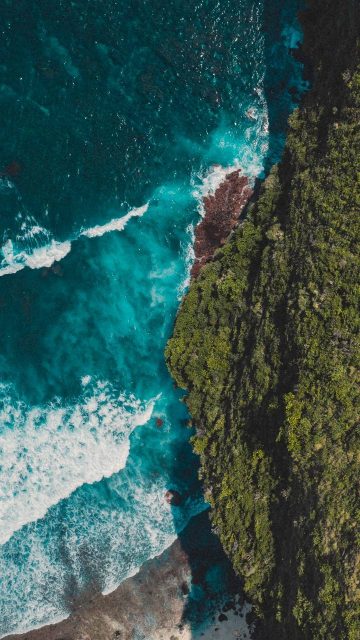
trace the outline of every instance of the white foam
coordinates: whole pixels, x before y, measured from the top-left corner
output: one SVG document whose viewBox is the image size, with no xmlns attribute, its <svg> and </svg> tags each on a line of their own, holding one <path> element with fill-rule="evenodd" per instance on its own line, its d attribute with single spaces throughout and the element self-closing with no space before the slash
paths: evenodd
<svg viewBox="0 0 360 640">
<path fill-rule="evenodd" d="M 268 149 L 269 137 L 268 109 L 263 87 L 258 85 L 254 90 L 254 96 L 252 102 L 244 107 L 244 125 L 237 138 L 230 134 L 231 130 L 223 123 L 213 132 L 211 146 L 211 157 L 222 157 L 224 149 L 231 158 L 230 163 L 226 164 L 215 163 L 207 170 L 192 176 L 193 194 L 198 203 L 198 212 L 203 217 L 205 212 L 203 198 L 214 194 L 219 186 L 224 182 L 228 174 L 240 169 L 242 173 L 252 183 L 256 177 L 260 176 L 264 169 L 263 163 L 264 155 Z"/>
<path fill-rule="evenodd" d="M 56 262 L 60 261 L 69 254 L 71 250 L 72 242 L 81 236 L 85 236 L 89 238 L 99 237 L 109 232 L 116 231 L 122 231 L 130 219 L 134 217 L 141 217 L 148 210 L 149 202 L 141 207 L 130 210 L 125 216 L 113 219 L 109 222 L 103 225 L 99 225 L 82 231 L 72 239 L 61 242 L 51 238 L 50 232 L 36 223 L 30 226 L 26 223 L 22 223 L 21 229 L 23 234 L 17 236 L 17 240 L 21 243 L 25 241 L 30 242 L 37 241 L 37 246 L 17 251 L 11 239 L 7 240 L 0 250 L 3 255 L 3 259 L 0 263 L 0 277 L 2 276 L 14 274 L 26 267 L 33 269 L 45 268 L 49 268 Z M 45 244 L 39 246 L 39 236 L 45 240 Z"/>
<path fill-rule="evenodd" d="M 0 423 L 0 544 L 6 542 L 14 532 L 27 523 L 42 518 L 50 507 L 69 495 L 78 487 L 85 483 L 91 483 L 110 476 L 125 466 L 129 451 L 129 438 L 133 429 L 146 423 L 151 417 L 155 400 L 145 405 L 132 396 L 128 397 L 124 395 L 115 396 L 110 386 L 105 383 L 87 386 L 85 394 L 72 404 L 63 405 L 57 400 L 48 405 L 29 408 L 22 402 L 15 399 L 9 387 L 1 386 Z"/>
<path fill-rule="evenodd" d="M 179 301 L 181 301 L 190 283 L 190 279 L 191 269 L 195 259 L 194 243 L 195 241 L 195 233 L 194 224 L 189 224 L 186 230 L 188 237 L 187 244 L 183 245 L 183 251 L 185 267 L 185 275 L 184 279 L 180 283 L 177 290 L 177 297 Z"/>
<path fill-rule="evenodd" d="M 14 252 L 12 240 L 8 240 L 2 248 L 2 252 L 4 257 L 0 269 L 0 276 L 2 276 L 16 273 L 26 267 L 33 269 L 38 269 L 44 267 L 50 267 L 56 262 L 62 260 L 71 250 L 71 241 L 60 242 L 53 240 L 47 245 L 36 248 L 28 253 L 24 251 L 17 253 Z"/>
<path fill-rule="evenodd" d="M 54 625 L 69 616 L 69 612 L 64 599 L 64 586 L 66 582 L 66 572 L 58 562 L 54 561 L 56 550 L 51 538 L 44 542 L 35 527 L 20 540 L 12 553 L 0 553 L 0 563 L 1 585 L 0 598 L 1 606 L 0 627 L 0 639 L 10 633 L 23 633 L 40 627 L 50 620 Z M 29 565 L 24 571 L 24 564 L 19 561 L 19 557 L 23 560 L 27 557 Z M 44 598 L 44 589 L 47 593 Z"/>
<path fill-rule="evenodd" d="M 14 263 L 15 264 L 8 264 L 8 265 L 1 268 L 0 269 L 0 276 L 9 275 L 14 274 L 23 269 L 23 265 Z"/>
<path fill-rule="evenodd" d="M 165 499 L 165 493 L 169 486 L 169 481 L 163 473 L 145 473 L 137 457 L 129 457 L 125 473 L 112 475 L 102 486 L 87 486 L 72 494 L 65 504 L 58 504 L 43 522 L 30 524 L 20 531 L 3 548 L 6 553 L 0 555 L 0 574 L 4 587 L 0 592 L 0 609 L 8 614 L 6 619 L 0 619 L 0 636 L 15 632 L 21 633 L 41 625 L 53 623 L 69 614 L 67 596 L 70 582 L 80 591 L 88 587 L 91 576 L 103 593 L 110 593 L 126 578 L 136 573 L 143 562 L 162 553 L 172 542 L 193 516 L 207 508 L 200 494 L 187 500 L 180 510 L 174 510 Z M 141 421 L 149 415 L 145 409 Z M 104 499 L 104 487 L 106 487 L 106 499 Z"/>
<path fill-rule="evenodd" d="M 21 226 L 21 230 L 24 231 L 23 236 L 19 236 L 19 239 L 27 239 L 34 238 L 39 235 L 44 235 L 42 236 L 48 237 L 50 236 L 49 231 L 45 228 L 37 224 L 33 224 L 32 226 L 28 226 L 27 222 L 25 221 L 24 221 Z"/>
<path fill-rule="evenodd" d="M 198 210 L 201 216 L 204 216 L 203 198 L 210 195 L 214 195 L 219 186 L 225 181 L 227 175 L 232 172 L 241 168 L 239 162 L 236 160 L 233 165 L 227 166 L 225 167 L 220 164 L 213 164 L 210 169 L 203 173 L 197 174 L 193 180 L 194 188 L 193 195 L 198 202 Z M 197 179 L 197 184 L 195 184 Z"/>
<path fill-rule="evenodd" d="M 149 208 L 149 202 L 141 207 L 132 209 L 129 213 L 124 216 L 120 218 L 114 218 L 109 222 L 103 225 L 97 225 L 94 227 L 85 230 L 81 232 L 81 235 L 91 238 L 95 237 L 99 237 L 109 232 L 114 231 L 122 231 L 125 227 L 128 221 L 133 217 L 140 217 L 144 215 Z"/>
<path fill-rule="evenodd" d="M 24 254 L 24 265 L 29 267 L 32 269 L 36 269 L 44 267 L 51 267 L 54 263 L 63 259 L 71 250 L 71 241 L 60 242 L 53 240 L 48 246 L 36 248 L 30 255 Z"/>
<path fill-rule="evenodd" d="M 144 562 L 159 555 L 172 544 L 191 518 L 207 508 L 201 495 L 186 502 L 177 514 L 164 498 L 168 485 L 164 477 L 154 482 L 150 482 L 139 475 L 137 484 L 131 483 L 131 506 L 128 501 L 127 517 L 122 519 L 118 524 L 116 536 L 112 535 L 110 543 L 106 551 L 106 558 L 108 570 L 102 591 L 104 595 L 114 591 L 120 583 L 127 578 L 136 574 Z M 128 548 L 124 549 L 124 540 L 128 540 Z M 114 484 L 118 480 L 114 477 Z"/>
</svg>

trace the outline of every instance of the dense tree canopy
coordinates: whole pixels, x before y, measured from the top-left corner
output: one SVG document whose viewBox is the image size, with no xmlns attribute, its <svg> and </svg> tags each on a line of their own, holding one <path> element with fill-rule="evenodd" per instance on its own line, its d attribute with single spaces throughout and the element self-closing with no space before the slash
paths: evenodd
<svg viewBox="0 0 360 640">
<path fill-rule="evenodd" d="M 198 432 L 192 443 L 200 456 L 206 496 L 212 507 L 212 522 L 237 572 L 243 577 L 245 590 L 257 613 L 257 637 L 270 639 L 355 640 L 360 637 L 359 536 L 359 392 L 360 184 L 360 118 L 359 5 L 357 1 L 313 0 L 303 18 L 305 38 L 303 50 L 312 68 L 312 89 L 290 118 L 286 148 L 282 162 L 269 173 L 257 201 L 250 206 L 246 219 L 193 282 L 181 306 L 166 354 L 168 365 L 178 385 L 188 391 L 187 402 Z"/>
</svg>

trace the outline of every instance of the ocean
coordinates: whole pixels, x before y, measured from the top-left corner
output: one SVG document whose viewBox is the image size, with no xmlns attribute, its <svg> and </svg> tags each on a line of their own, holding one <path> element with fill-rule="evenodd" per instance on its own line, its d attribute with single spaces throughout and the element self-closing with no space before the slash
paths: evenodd
<svg viewBox="0 0 360 640">
<path fill-rule="evenodd" d="M 194 227 L 202 215 L 202 196 L 214 191 L 229 167 L 240 167 L 252 182 L 280 158 L 284 143 L 287 118 L 305 87 L 300 64 L 290 55 L 301 39 L 297 16 L 301 0 L 166 0 L 53 0 L 3 0 L 0 21 L 0 310 L 0 637 L 65 618 L 75 603 L 94 588 L 109 593 L 146 561 L 165 550 L 194 515 L 206 509 L 197 472 L 197 459 L 191 452 L 189 417 L 167 371 L 163 353 L 182 296 L 189 282 Z M 183 497 L 182 506 L 170 506 L 164 498 L 167 489 L 176 489 Z"/>
</svg>

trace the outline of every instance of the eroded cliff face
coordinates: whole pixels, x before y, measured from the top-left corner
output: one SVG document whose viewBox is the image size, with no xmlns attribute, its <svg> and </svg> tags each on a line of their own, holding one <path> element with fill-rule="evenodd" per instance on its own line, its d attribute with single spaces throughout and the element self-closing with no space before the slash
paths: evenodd
<svg viewBox="0 0 360 640">
<path fill-rule="evenodd" d="M 359 559 L 356 532 L 358 502 L 359 452 L 358 420 L 359 416 L 359 293 L 360 125 L 359 3 L 347 0 L 340 6 L 333 0 L 311 1 L 303 19 L 305 39 L 302 52 L 312 73 L 312 88 L 290 119 L 285 153 L 281 164 L 270 173 L 255 204 L 228 241 L 201 270 L 182 303 L 166 353 L 167 363 L 178 385 L 188 390 L 187 402 L 197 428 L 194 446 L 200 457 L 206 495 L 212 506 L 212 522 L 237 572 L 243 577 L 246 592 L 256 608 L 256 637 L 269 639 L 354 640 L 359 637 Z"/>
</svg>

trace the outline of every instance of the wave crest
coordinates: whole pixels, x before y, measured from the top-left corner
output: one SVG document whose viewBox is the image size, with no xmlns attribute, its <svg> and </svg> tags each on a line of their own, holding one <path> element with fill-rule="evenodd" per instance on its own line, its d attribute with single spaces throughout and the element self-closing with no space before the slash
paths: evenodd
<svg viewBox="0 0 360 640">
<path fill-rule="evenodd" d="M 148 209 L 149 205 L 148 203 L 141 207 L 132 209 L 129 213 L 122 217 L 113 219 L 110 222 L 103 225 L 96 225 L 96 226 L 83 231 L 79 234 L 90 238 L 103 236 L 106 233 L 113 231 L 122 231 L 125 227 L 128 221 L 133 217 L 141 217 Z"/>
<path fill-rule="evenodd" d="M 0 277 L 2 276 L 14 274 L 26 267 L 33 269 L 47 268 L 51 267 L 54 263 L 60 261 L 69 254 L 71 250 L 72 242 L 77 240 L 82 236 L 90 238 L 99 237 L 109 232 L 116 231 L 122 231 L 130 219 L 134 217 L 141 217 L 148 210 L 149 202 L 141 207 L 130 210 L 125 216 L 113 219 L 109 222 L 103 225 L 97 225 L 91 228 L 83 230 L 71 239 L 61 242 L 51 238 L 50 232 L 36 224 L 29 229 L 26 227 L 23 228 L 24 232 L 22 236 L 17 236 L 17 241 L 20 247 L 23 242 L 30 242 L 29 248 L 17 250 L 12 240 L 8 239 L 0 250 L 3 255 L 3 259 L 0 263 Z M 40 242 L 45 240 L 44 245 Z"/>
<path fill-rule="evenodd" d="M 133 396 L 117 395 L 108 383 L 98 382 L 94 385 L 87 384 L 83 394 L 72 404 L 63 404 L 57 399 L 46 405 L 28 408 L 25 403 L 15 398 L 11 387 L 2 385 L 0 389 L 0 417 L 1 429 L 0 452 L 0 517 L 1 523 L 0 544 L 4 544 L 14 532 L 27 523 L 42 518 L 50 507 L 69 495 L 77 488 L 85 483 L 92 483 L 110 476 L 124 467 L 129 453 L 131 431 L 149 420 L 153 411 L 154 401 L 144 404 Z"/>
</svg>

